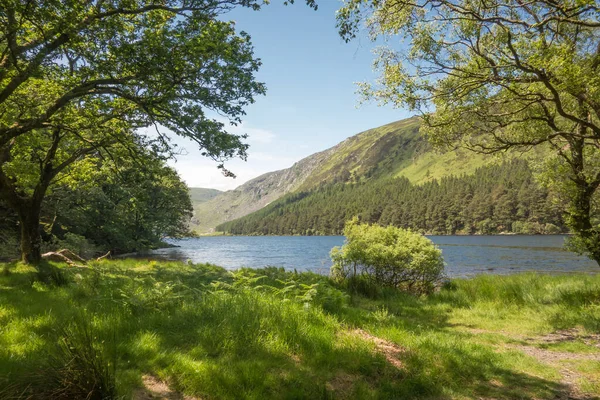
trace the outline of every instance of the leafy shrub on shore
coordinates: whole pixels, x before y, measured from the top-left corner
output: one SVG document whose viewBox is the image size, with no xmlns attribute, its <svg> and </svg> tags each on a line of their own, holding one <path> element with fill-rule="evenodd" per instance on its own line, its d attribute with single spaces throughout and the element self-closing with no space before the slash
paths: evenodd
<svg viewBox="0 0 600 400">
<path fill-rule="evenodd" d="M 441 252 L 430 240 L 419 234 L 411 231 L 391 226 L 385 227 L 367 224 L 360 224 L 356 217 L 346 224 L 344 231 L 346 238 L 345 244 L 341 247 L 332 248 L 331 256 L 334 263 L 331 270 L 332 277 L 340 282 L 347 281 L 365 282 L 385 287 L 393 287 L 415 293 L 430 293 L 443 276 L 444 265 Z"/>
</svg>

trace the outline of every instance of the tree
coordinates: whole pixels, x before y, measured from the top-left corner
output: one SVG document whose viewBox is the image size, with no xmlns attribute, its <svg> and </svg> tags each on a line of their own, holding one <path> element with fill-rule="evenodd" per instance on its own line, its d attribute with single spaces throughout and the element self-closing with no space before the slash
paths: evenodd
<svg viewBox="0 0 600 400">
<path fill-rule="evenodd" d="M 11 209 L 15 211 L 18 217 L 20 229 L 20 247 L 23 261 L 36 264 L 40 261 L 41 253 L 40 217 L 43 201 L 52 183 L 67 177 L 74 178 L 78 173 L 86 174 L 86 160 L 97 156 L 100 149 L 113 146 L 118 142 L 107 134 L 99 135 L 99 129 L 92 129 L 77 131 L 75 136 L 56 126 L 49 135 L 47 129 L 37 129 L 29 133 L 13 138 L 7 146 L 0 150 L 0 194 Z M 128 138 L 124 136 L 119 139 L 122 143 Z M 109 135 L 114 135 L 118 130 L 113 130 Z"/>
<path fill-rule="evenodd" d="M 349 0 L 338 13 L 338 25 L 341 35 L 347 40 L 353 39 L 365 20 L 372 38 L 400 36 L 403 47 L 379 49 L 375 64 L 381 75 L 375 84 L 361 83 L 359 90 L 364 96 L 419 112 L 424 122 L 424 130 L 435 144 L 467 147 L 478 152 L 489 153 L 543 146 L 548 148 L 547 181 L 568 200 L 567 221 L 575 236 L 573 248 L 600 263 L 600 226 L 593 218 L 600 177 L 600 7 L 596 0 L 535 0 L 526 2 L 519 0 L 414 0 Z"/>
<path fill-rule="evenodd" d="M 187 187 L 180 179 L 176 172 L 161 159 L 151 152 L 139 148 L 135 158 L 127 157 L 128 148 L 117 146 L 111 150 L 114 159 L 99 156 L 94 159 L 86 160 L 88 165 L 85 176 L 80 170 L 75 179 L 76 186 L 64 181 L 57 182 L 47 196 L 42 212 L 42 225 L 53 241 L 63 242 L 73 235 L 85 239 L 91 249 L 104 253 L 108 250 L 114 252 L 133 252 L 156 246 L 166 237 L 176 237 L 190 236 L 189 223 L 193 211 Z"/>
<path fill-rule="evenodd" d="M 265 86 L 253 78 L 261 62 L 254 58 L 250 38 L 245 32 L 236 32 L 233 22 L 225 21 L 219 16 L 237 6 L 259 8 L 260 2 L 253 0 L 89 0 L 62 0 L 34 1 L 0 0 L 0 187 L 0 195 L 19 216 L 21 231 L 21 249 L 23 261 L 36 264 L 40 261 L 39 212 L 48 187 L 72 164 L 79 162 L 89 154 L 118 143 L 130 143 L 140 136 L 140 128 L 156 127 L 158 139 L 152 145 L 168 145 L 167 130 L 191 139 L 228 174 L 223 165 L 224 160 L 237 156 L 245 159 L 247 147 L 240 136 L 228 134 L 225 124 L 210 116 L 218 114 L 227 117 L 233 125 L 241 121 L 245 106 L 253 102 L 256 95 L 264 94 Z"/>
</svg>

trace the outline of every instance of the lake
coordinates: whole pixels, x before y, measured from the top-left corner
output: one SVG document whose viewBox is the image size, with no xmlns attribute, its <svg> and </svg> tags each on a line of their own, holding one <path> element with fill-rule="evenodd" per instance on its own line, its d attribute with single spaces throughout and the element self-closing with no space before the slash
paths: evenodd
<svg viewBox="0 0 600 400">
<path fill-rule="evenodd" d="M 566 251 L 562 248 L 565 236 L 561 235 L 535 236 L 515 235 L 505 236 L 427 236 L 441 248 L 447 267 L 447 275 L 454 277 L 466 277 L 483 273 L 506 274 L 528 271 L 536 271 L 552 273 L 571 272 L 599 272 L 600 268 L 591 260 Z M 155 250 L 142 256 L 173 260 L 190 260 L 195 263 L 212 263 L 230 269 L 242 267 L 258 268 L 268 266 L 284 267 L 287 269 L 308 270 L 320 273 L 327 273 L 331 264 L 329 253 L 332 247 L 342 245 L 344 240 L 343 236 L 218 236 L 173 240 L 169 242 L 181 247 Z"/>
</svg>

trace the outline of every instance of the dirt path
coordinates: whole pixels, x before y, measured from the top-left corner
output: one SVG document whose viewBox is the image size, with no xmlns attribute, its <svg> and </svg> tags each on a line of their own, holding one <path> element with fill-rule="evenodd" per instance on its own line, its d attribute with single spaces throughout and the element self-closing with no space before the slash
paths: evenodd
<svg viewBox="0 0 600 400">
<path fill-rule="evenodd" d="M 390 364 L 399 369 L 403 369 L 404 367 L 399 357 L 406 350 L 394 343 L 378 337 L 371 334 L 361 329 L 356 329 L 351 332 L 351 334 L 361 337 L 361 338 L 372 342 L 375 344 L 377 351 L 384 355 L 386 359 Z"/>
<path fill-rule="evenodd" d="M 514 345 L 513 348 L 517 349 L 541 362 L 555 367 L 560 373 L 562 378 L 561 382 L 569 388 L 566 399 L 598 399 L 598 396 L 591 396 L 584 393 L 579 386 L 579 381 L 583 378 L 582 374 L 571 366 L 563 362 L 566 361 L 580 361 L 584 360 L 591 361 L 600 362 L 600 335 L 596 334 L 585 334 L 576 329 L 569 329 L 548 334 L 540 337 L 526 338 L 525 340 L 532 343 L 532 346 L 522 345 Z M 580 341 L 590 346 L 598 347 L 599 351 L 594 353 L 581 353 L 554 351 L 538 347 L 535 345 L 549 345 L 576 341 Z"/>
<path fill-rule="evenodd" d="M 187 396 L 182 394 L 169 388 L 167 384 L 153 376 L 149 375 L 144 375 L 142 379 L 144 387 L 139 389 L 134 393 L 133 398 L 135 400 L 201 400 L 195 397 Z"/>
<path fill-rule="evenodd" d="M 584 376 L 570 365 L 564 363 L 564 361 L 580 361 L 585 360 L 589 361 L 600 362 L 600 334 L 586 334 L 576 329 L 568 329 L 541 336 L 531 337 L 515 335 L 505 332 L 499 332 L 505 336 L 523 342 L 531 343 L 526 345 L 522 344 L 504 344 L 503 347 L 518 350 L 536 359 L 540 362 L 548 365 L 558 370 L 561 376 L 561 382 L 568 390 L 559 398 L 567 400 L 585 400 L 600 399 L 600 397 L 586 394 L 580 389 L 579 382 Z M 598 352 L 590 353 L 580 353 L 548 350 L 540 346 L 557 344 L 567 342 L 574 342 L 579 340 L 589 346 L 594 346 L 599 348 Z M 467 330 L 472 334 L 487 333 L 500 333 L 497 332 L 471 328 Z"/>
</svg>

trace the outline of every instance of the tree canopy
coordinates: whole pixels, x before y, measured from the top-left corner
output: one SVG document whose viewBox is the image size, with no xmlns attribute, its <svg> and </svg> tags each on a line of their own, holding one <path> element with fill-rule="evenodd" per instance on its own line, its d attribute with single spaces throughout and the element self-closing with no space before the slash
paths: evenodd
<svg viewBox="0 0 600 400">
<path fill-rule="evenodd" d="M 257 2 L 242 0 L 163 1 L 61 1 L 27 2 L 3 0 L 0 16 L 4 34 L 0 38 L 0 114 L 0 146 L 6 147 L 12 139 L 39 129 L 51 128 L 82 132 L 103 127 L 113 133 L 124 126 L 130 129 L 152 126 L 161 126 L 197 142 L 209 156 L 217 158 L 245 154 L 246 147 L 237 136 L 227 134 L 224 124 L 207 115 L 208 110 L 224 115 L 239 123 L 244 107 L 265 91 L 264 84 L 255 81 L 254 76 L 261 62 L 254 59 L 249 35 L 236 31 L 233 23 L 216 19 L 219 15 L 237 5 L 257 7 Z"/>
<path fill-rule="evenodd" d="M 260 8 L 261 2 L 253 0 L 94 0 L 90 1 L 68 0 L 30 1 L 0 0 L 0 150 L 0 197 L 19 215 L 23 261 L 37 263 L 40 255 L 39 222 L 41 206 L 49 187 L 88 157 L 98 160 L 97 156 L 111 157 L 111 148 L 116 145 L 127 147 L 131 157 L 142 144 L 157 153 L 170 152 L 169 132 L 191 139 L 229 175 L 222 162 L 232 157 L 245 158 L 247 147 L 242 136 L 229 134 L 222 117 L 236 125 L 240 122 L 246 106 L 254 101 L 255 96 L 265 94 L 265 86 L 254 78 L 261 62 L 254 57 L 249 35 L 235 29 L 234 23 L 220 17 L 235 7 Z M 143 135 L 141 128 L 155 129 L 151 135 Z"/>
<path fill-rule="evenodd" d="M 434 0 L 405 1 L 401 0 L 349 0 L 338 13 L 338 25 L 341 36 L 350 41 L 364 25 L 373 39 L 386 38 L 389 45 L 378 49 L 375 65 L 380 74 L 376 83 L 360 83 L 359 91 L 365 96 L 420 112 L 425 123 L 423 128 L 433 142 L 439 145 L 463 146 L 479 152 L 490 153 L 517 147 L 524 149 L 539 145 L 549 146 L 556 157 L 549 157 L 546 172 L 552 176 L 546 180 L 567 198 L 569 205 L 566 209 L 569 225 L 575 234 L 574 247 L 600 263 L 600 230 L 593 218 L 600 176 L 600 5 L 595 0 L 561 1 L 536 0 L 525 2 L 518 0 Z"/>
</svg>

